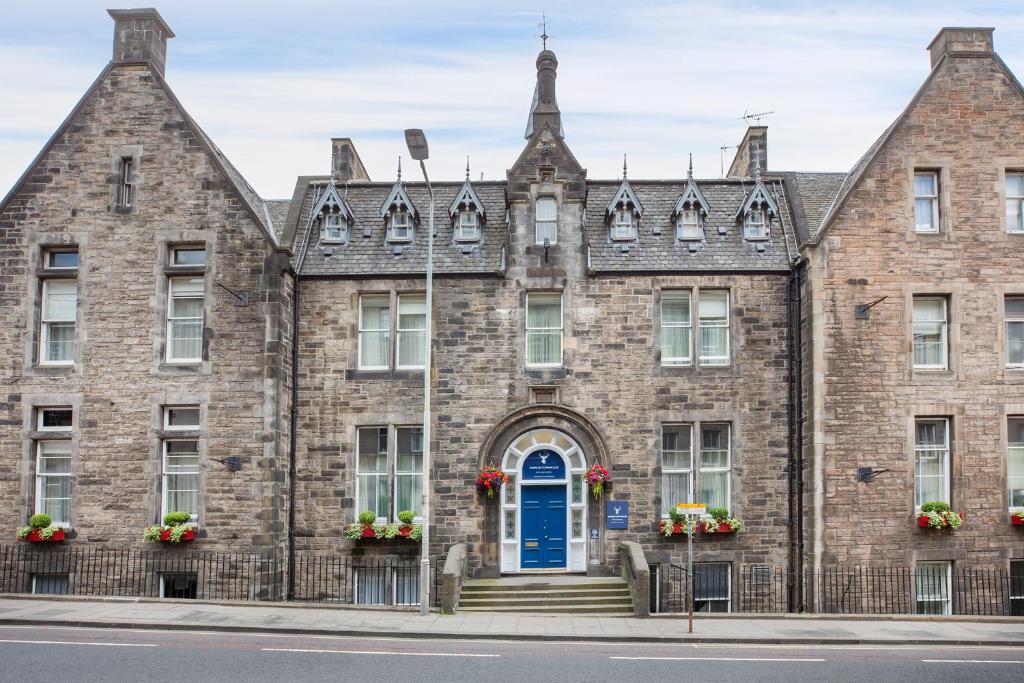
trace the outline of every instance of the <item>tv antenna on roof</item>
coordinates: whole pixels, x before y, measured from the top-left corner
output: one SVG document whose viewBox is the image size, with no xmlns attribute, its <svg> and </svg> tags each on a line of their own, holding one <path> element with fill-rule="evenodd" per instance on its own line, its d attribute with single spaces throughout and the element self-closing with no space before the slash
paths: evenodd
<svg viewBox="0 0 1024 683">
<path fill-rule="evenodd" d="M 761 123 L 761 119 L 774 114 L 774 110 L 772 110 L 756 113 L 748 113 L 746 109 L 741 119 L 747 121 L 749 126 L 753 121 L 758 127 Z"/>
<path fill-rule="evenodd" d="M 720 147 L 720 167 L 721 165 L 720 177 L 724 177 L 724 155 L 727 150 L 737 148 L 735 146 L 724 145 Z"/>
</svg>

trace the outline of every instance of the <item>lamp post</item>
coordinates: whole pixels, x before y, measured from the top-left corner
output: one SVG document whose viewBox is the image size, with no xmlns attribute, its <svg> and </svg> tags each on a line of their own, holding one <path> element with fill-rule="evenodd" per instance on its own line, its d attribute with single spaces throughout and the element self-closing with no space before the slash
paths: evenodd
<svg viewBox="0 0 1024 683">
<path fill-rule="evenodd" d="M 434 216 L 434 198 L 424 161 L 428 158 L 429 154 L 427 141 L 422 129 L 405 129 L 405 136 L 408 149 L 412 159 L 419 161 L 429 195 L 428 246 L 426 272 L 426 333 L 424 367 L 423 429 L 422 490 L 421 512 L 422 520 L 420 592 L 420 615 L 426 617 L 429 613 L 430 589 L 430 568 L 429 549 L 430 527 L 430 501 L 429 497 L 431 453 L 431 378 L 432 316 L 432 271 Z"/>
</svg>

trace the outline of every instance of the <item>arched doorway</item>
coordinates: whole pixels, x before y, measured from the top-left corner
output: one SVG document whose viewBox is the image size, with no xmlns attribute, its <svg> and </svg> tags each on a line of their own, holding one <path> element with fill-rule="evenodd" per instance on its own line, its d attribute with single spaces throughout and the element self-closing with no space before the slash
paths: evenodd
<svg viewBox="0 0 1024 683">
<path fill-rule="evenodd" d="M 501 461 L 502 470 L 510 477 L 502 492 L 499 519 L 500 541 L 500 568 L 502 572 L 543 571 L 585 571 L 587 567 L 587 497 L 583 479 L 587 465 L 587 458 L 576 441 L 566 433 L 553 428 L 541 427 L 524 432 L 507 447 Z"/>
</svg>

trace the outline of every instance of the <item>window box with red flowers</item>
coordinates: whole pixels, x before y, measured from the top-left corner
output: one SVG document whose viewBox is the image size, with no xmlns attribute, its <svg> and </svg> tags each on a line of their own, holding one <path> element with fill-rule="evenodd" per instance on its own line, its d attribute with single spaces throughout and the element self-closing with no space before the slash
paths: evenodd
<svg viewBox="0 0 1024 683">
<path fill-rule="evenodd" d="M 598 499 L 605 490 L 610 490 L 611 486 L 610 475 L 607 469 L 595 462 L 584 475 L 585 481 L 590 488 L 591 492 L 595 499 Z"/>
<path fill-rule="evenodd" d="M 476 481 L 476 488 L 478 493 L 486 494 L 489 499 L 495 498 L 499 493 L 501 489 L 508 481 L 507 475 L 498 467 L 488 467 L 481 470 Z"/>
<path fill-rule="evenodd" d="M 360 514 L 357 523 L 348 525 L 344 532 L 345 537 L 352 541 L 369 540 L 383 540 L 404 539 L 418 543 L 422 537 L 422 525 L 414 524 L 415 512 L 406 510 L 399 513 L 399 524 L 375 524 L 376 513 L 372 511 L 365 511 Z"/>
<path fill-rule="evenodd" d="M 723 534 L 742 533 L 744 530 L 743 525 L 740 519 L 735 517 L 730 517 L 727 509 L 723 507 L 713 507 L 708 512 L 710 518 L 702 520 L 699 524 L 700 530 L 705 534 L 714 534 L 719 535 Z"/>
<path fill-rule="evenodd" d="M 1024 508 L 1016 508 L 1010 511 L 1011 519 L 1011 524 L 1018 526 L 1024 526 Z"/>
<path fill-rule="evenodd" d="M 176 544 L 193 541 L 196 537 L 196 526 L 190 523 L 191 514 L 187 512 L 175 511 L 164 516 L 163 525 L 153 525 L 147 528 L 142 539 L 146 542 L 172 543 Z"/>
<path fill-rule="evenodd" d="M 951 529 L 958 529 L 962 524 L 962 518 L 960 514 L 953 512 L 948 504 L 942 501 L 930 501 L 922 504 L 917 520 L 918 527 L 936 530 Z"/>
<path fill-rule="evenodd" d="M 30 519 L 28 525 L 19 529 L 17 533 L 17 539 L 21 541 L 34 542 L 59 542 L 65 540 L 65 529 L 57 525 L 52 523 L 52 519 L 48 514 L 34 514 Z"/>
<path fill-rule="evenodd" d="M 677 508 L 673 507 L 668 510 L 669 520 L 661 520 L 659 526 L 659 533 L 664 536 L 670 538 L 674 536 L 686 536 L 693 532 L 695 525 L 694 521 Z"/>
</svg>

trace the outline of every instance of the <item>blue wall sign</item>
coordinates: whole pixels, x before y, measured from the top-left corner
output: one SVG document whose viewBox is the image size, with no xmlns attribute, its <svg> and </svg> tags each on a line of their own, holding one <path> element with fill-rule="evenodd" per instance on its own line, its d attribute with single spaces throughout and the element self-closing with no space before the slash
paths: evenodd
<svg viewBox="0 0 1024 683">
<path fill-rule="evenodd" d="M 545 449 L 536 451 L 527 456 L 522 466 L 522 480 L 560 480 L 566 477 L 564 460 L 554 451 Z"/>
<path fill-rule="evenodd" d="M 590 538 L 593 540 L 598 540 L 599 538 L 599 530 L 596 528 L 592 528 Z"/>
<path fill-rule="evenodd" d="M 609 529 L 628 529 L 628 501 L 619 501 L 609 500 L 606 504 L 606 527 Z"/>
</svg>

